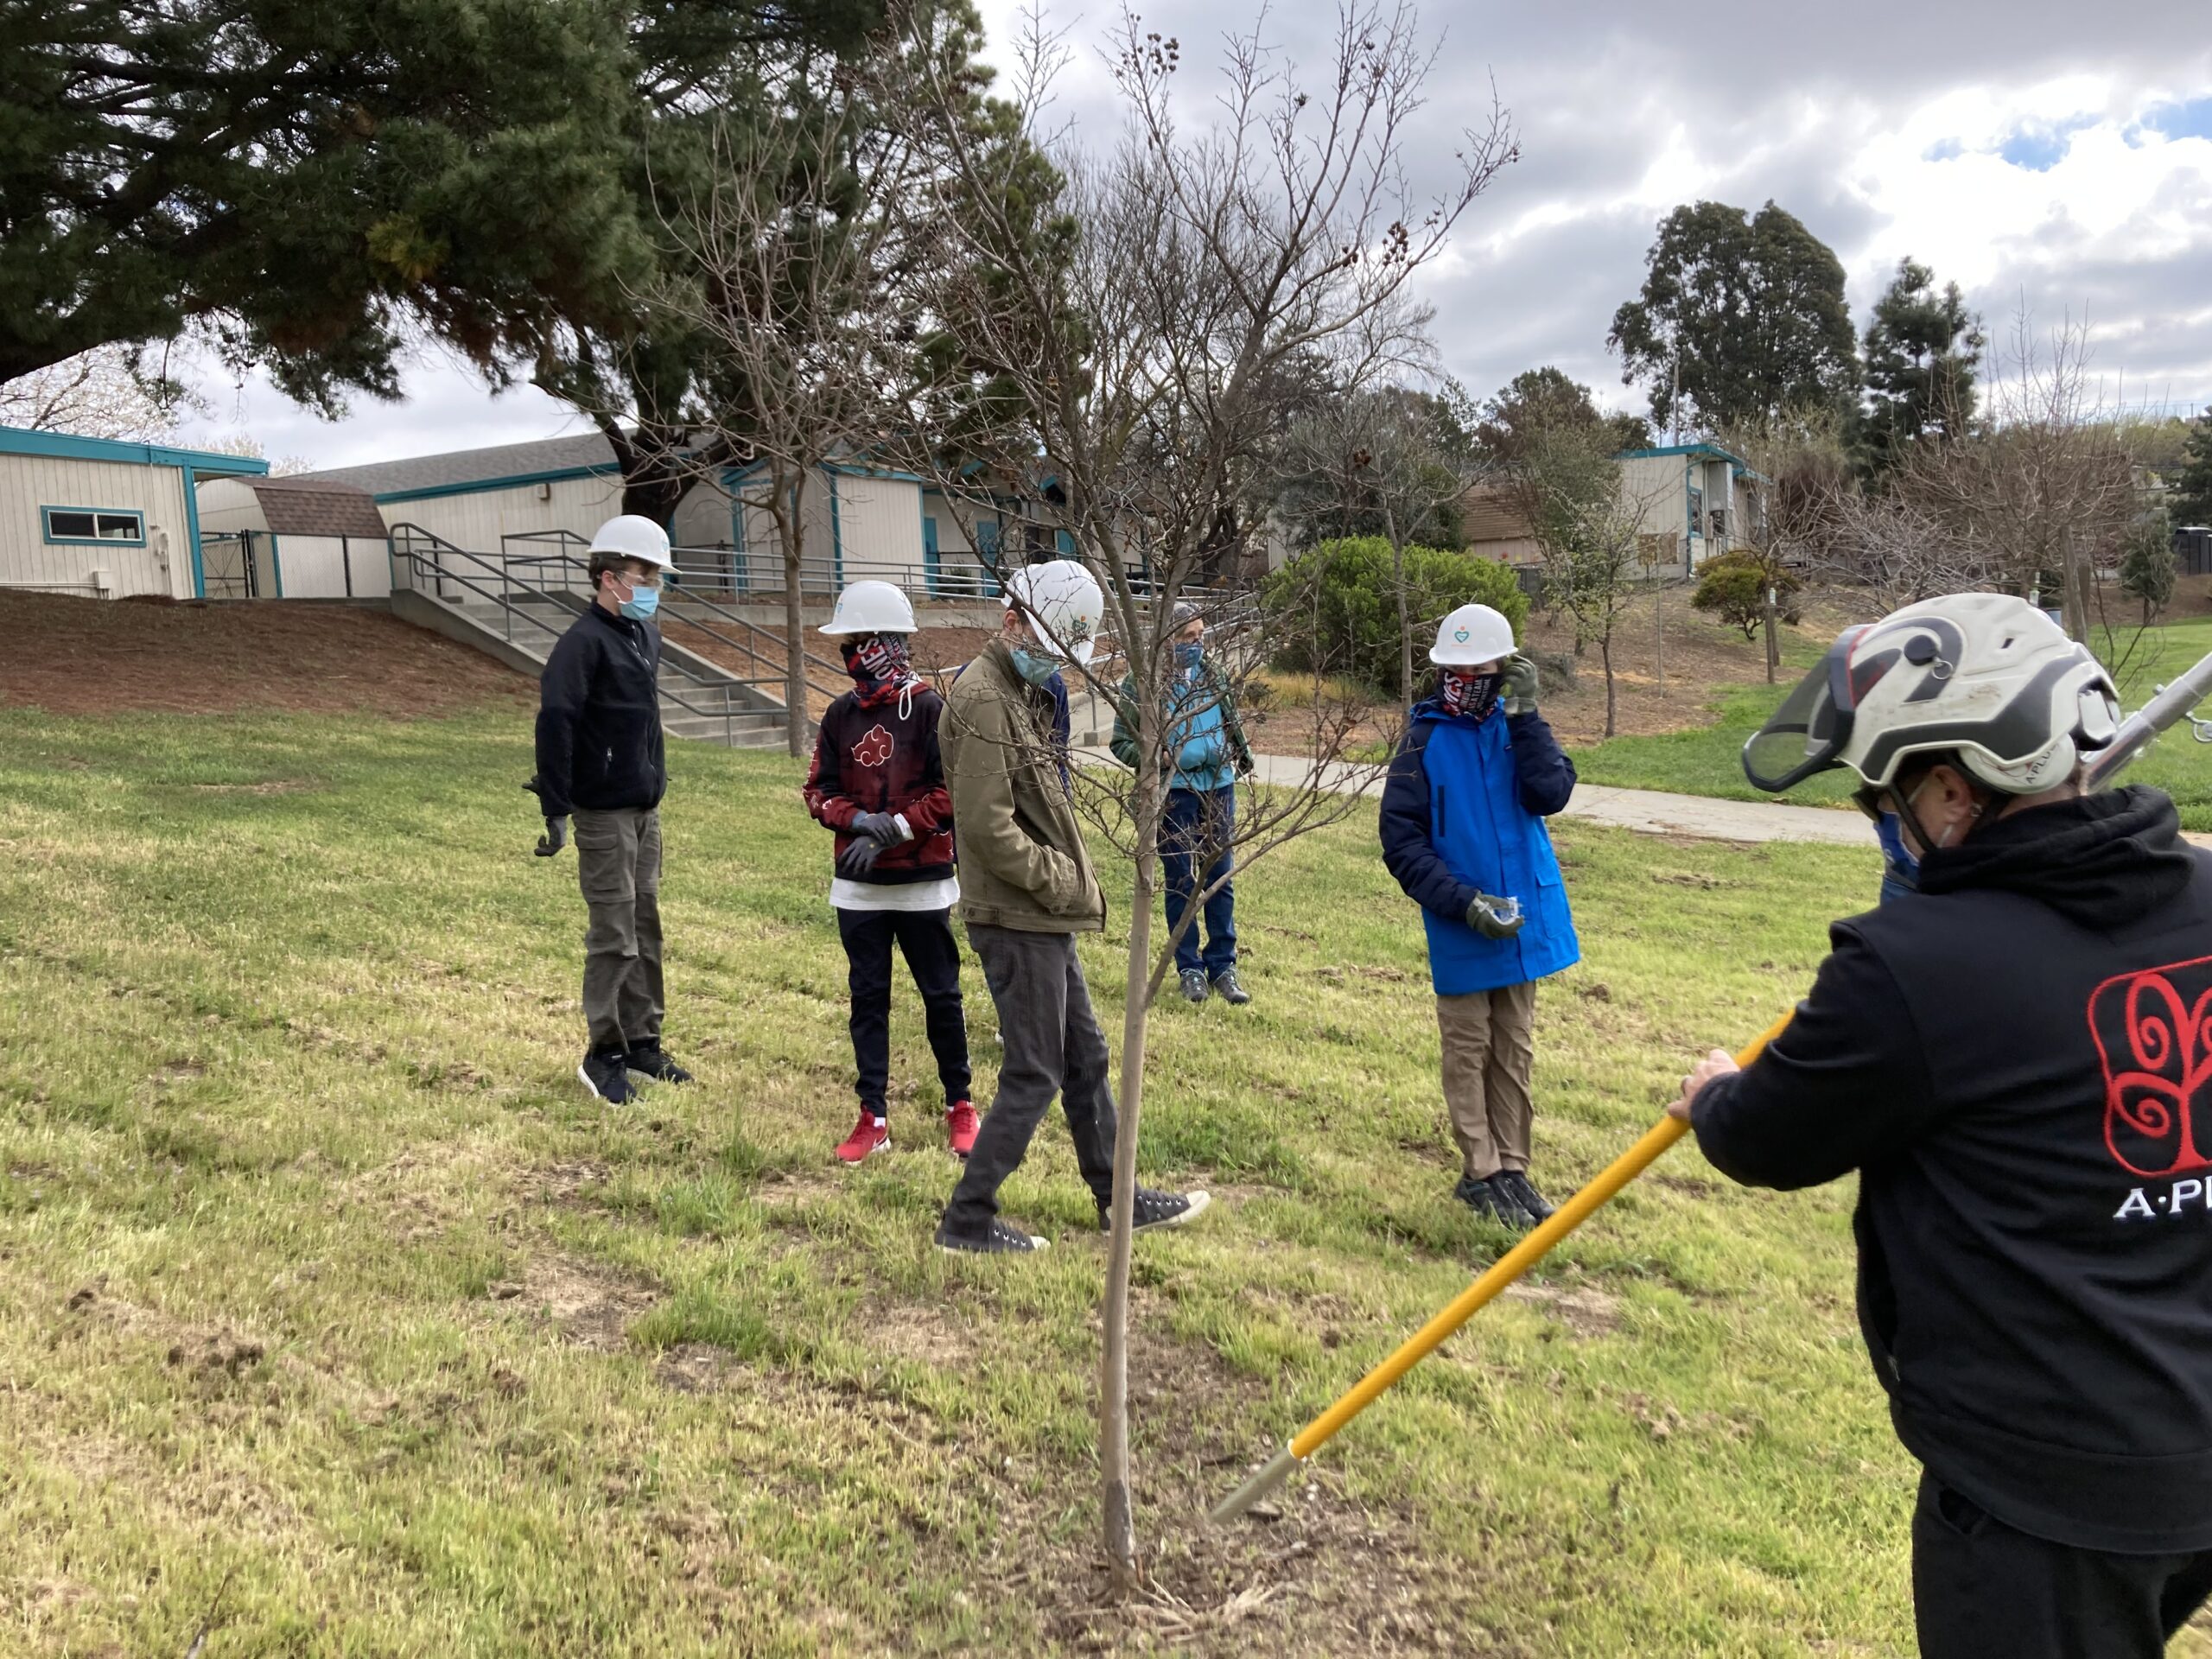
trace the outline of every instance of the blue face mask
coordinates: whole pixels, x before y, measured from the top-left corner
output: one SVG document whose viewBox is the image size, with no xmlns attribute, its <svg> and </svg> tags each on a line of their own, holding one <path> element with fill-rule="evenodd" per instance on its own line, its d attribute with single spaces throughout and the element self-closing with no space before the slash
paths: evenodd
<svg viewBox="0 0 2212 1659">
<path fill-rule="evenodd" d="M 652 618 L 657 611 L 660 594 L 658 589 L 640 587 L 633 589 L 632 597 L 620 602 L 620 612 L 624 617 L 641 621 Z"/>
<path fill-rule="evenodd" d="M 1179 671 L 1187 673 L 1198 668 L 1203 659 L 1204 649 L 1202 644 L 1196 642 L 1177 642 L 1174 646 L 1174 663 Z"/>
<path fill-rule="evenodd" d="M 1016 646 L 1009 646 L 1009 653 L 1017 671 L 1027 683 L 1039 689 L 1045 689 L 1061 665 L 1057 659 Z"/>
<path fill-rule="evenodd" d="M 1897 895 L 1891 891 L 1892 887 L 1906 891 L 1916 890 L 1921 860 L 1905 844 L 1898 816 L 1893 812 L 1883 812 L 1877 822 L 1877 835 L 1886 860 L 1883 896 L 1885 900 Z"/>
</svg>

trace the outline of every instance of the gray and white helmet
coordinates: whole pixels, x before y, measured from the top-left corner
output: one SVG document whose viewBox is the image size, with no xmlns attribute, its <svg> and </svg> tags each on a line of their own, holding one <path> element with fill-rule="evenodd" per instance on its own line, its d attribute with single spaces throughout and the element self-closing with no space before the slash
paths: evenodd
<svg viewBox="0 0 2212 1659">
<path fill-rule="evenodd" d="M 1910 757 L 1934 753 L 1954 758 L 1980 785 L 2008 795 L 2036 794 L 2066 781 L 2086 755 L 2110 744 L 2117 730 L 2120 704 L 2112 677 L 2087 646 L 2071 640 L 2046 614 L 2016 596 L 1967 592 L 1904 607 L 1878 622 L 1849 628 L 1744 748 L 1743 768 L 1754 786 L 1777 794 L 1824 770 L 1848 767 L 1871 789 L 1887 788 Z"/>
</svg>

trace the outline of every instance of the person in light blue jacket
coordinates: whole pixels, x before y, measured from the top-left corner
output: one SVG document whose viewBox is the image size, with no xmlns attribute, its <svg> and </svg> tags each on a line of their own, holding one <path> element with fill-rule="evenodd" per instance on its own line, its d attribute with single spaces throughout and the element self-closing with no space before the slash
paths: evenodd
<svg viewBox="0 0 2212 1659">
<path fill-rule="evenodd" d="M 1170 931 L 1182 926 L 1198 892 L 1213 889 L 1176 944 L 1181 994 L 1194 1004 L 1216 993 L 1232 1006 L 1248 1004 L 1251 997 L 1238 976 L 1231 847 L 1236 814 L 1236 781 L 1253 769 L 1253 755 L 1237 716 L 1228 677 L 1205 654 L 1205 622 L 1192 606 L 1178 602 L 1172 610 L 1170 720 L 1162 749 L 1169 785 L 1159 841 Z M 1136 687 L 1134 674 L 1122 686 L 1110 747 L 1116 757 L 1134 769 L 1140 760 Z"/>
<path fill-rule="evenodd" d="M 1517 1230 L 1543 1220 L 1553 1208 L 1529 1180 L 1535 982 L 1579 961 L 1579 943 L 1544 819 L 1567 806 L 1576 780 L 1574 767 L 1537 711 L 1535 666 L 1515 652 L 1510 622 L 1493 607 L 1470 604 L 1444 619 L 1430 660 L 1440 669 L 1436 695 L 1415 706 L 1386 782 L 1379 828 L 1387 868 L 1423 911 L 1441 1039 L 1443 1094 L 1465 1166 L 1454 1194 L 1478 1214 Z"/>
</svg>

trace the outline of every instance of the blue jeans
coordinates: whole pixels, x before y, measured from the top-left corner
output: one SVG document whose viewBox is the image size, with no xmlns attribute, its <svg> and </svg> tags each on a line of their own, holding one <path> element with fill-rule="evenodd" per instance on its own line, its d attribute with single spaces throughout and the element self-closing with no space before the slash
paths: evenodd
<svg viewBox="0 0 2212 1659">
<path fill-rule="evenodd" d="M 1229 846 L 1236 809 L 1234 786 L 1204 792 L 1178 789 L 1169 790 L 1160 833 L 1160 853 L 1166 893 L 1166 919 L 1171 931 L 1181 924 L 1198 888 L 1221 880 L 1223 884 L 1203 906 L 1204 945 L 1200 942 L 1201 927 L 1195 922 L 1177 944 L 1176 956 L 1179 972 L 1204 971 L 1210 980 L 1235 967 L 1236 957 L 1233 884 L 1224 879 L 1234 867 Z M 1194 874 L 1201 859 L 1211 860 L 1202 879 Z"/>
</svg>

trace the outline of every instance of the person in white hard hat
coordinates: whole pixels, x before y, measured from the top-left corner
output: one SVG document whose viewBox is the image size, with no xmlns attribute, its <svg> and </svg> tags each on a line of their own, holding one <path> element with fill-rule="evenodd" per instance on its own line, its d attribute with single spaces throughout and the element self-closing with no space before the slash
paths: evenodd
<svg viewBox="0 0 2212 1659">
<path fill-rule="evenodd" d="M 1412 709 L 1408 731 L 1391 765 L 1380 814 L 1380 834 L 1389 870 L 1422 909 L 1439 1016 L 1444 1097 L 1464 1166 L 1454 1195 L 1484 1217 L 1518 1230 L 1549 1217 L 1553 1208 L 1530 1181 L 1535 982 L 1579 961 L 1579 943 L 1544 819 L 1568 804 L 1576 772 L 1538 711 L 1536 668 L 1516 650 L 1511 622 L 1494 607 L 1471 603 L 1444 618 L 1429 658 L 1439 671 L 1435 695 Z"/>
<path fill-rule="evenodd" d="M 859 581 L 844 588 L 822 634 L 838 642 L 855 688 L 835 700 L 823 718 L 803 798 L 812 817 L 836 834 L 831 899 L 849 963 L 849 1027 L 855 1059 L 859 1121 L 834 1155 L 852 1164 L 888 1147 L 889 1024 L 894 944 L 903 954 L 924 1002 L 926 1031 L 944 1092 L 947 1139 L 953 1155 L 966 1158 L 977 1134 L 961 991 L 959 949 L 950 924 L 950 908 L 959 899 L 950 798 L 938 746 L 942 698 L 913 669 L 909 651 L 916 620 L 907 596 L 888 582 Z"/>
<path fill-rule="evenodd" d="M 949 698 L 939 735 L 961 842 L 961 913 L 995 1001 L 1004 1050 L 998 1090 L 936 1234 L 944 1249 L 989 1253 L 1031 1252 L 1046 1243 L 1000 1217 L 997 1196 L 1057 1094 L 1061 1099 L 1082 1176 L 1092 1192 L 1103 1229 L 1112 1198 L 1116 1116 L 1105 1041 L 1095 1018 L 1075 947 L 1077 934 L 1103 929 L 1106 906 L 1085 848 L 1054 727 L 1053 678 L 1065 665 L 1089 665 L 1104 610 L 1097 582 L 1077 562 L 1058 560 L 1018 570 L 1007 578 L 1002 632 L 958 677 Z M 1179 1225 L 1205 1209 L 1208 1196 L 1139 1190 L 1134 1200 L 1140 1230 Z"/>
<path fill-rule="evenodd" d="M 537 776 L 530 785 L 539 797 L 547 827 L 537 852 L 550 857 L 563 846 L 573 817 L 581 887 L 589 915 L 582 995 L 589 1044 L 577 1075 L 589 1091 L 612 1104 L 631 1099 L 632 1074 L 673 1084 L 691 1080 L 663 1048 L 664 988 L 658 893 L 662 845 L 658 809 L 667 783 L 657 683 L 662 636 L 653 621 L 664 573 L 672 568 L 669 537 L 661 525 L 642 516 L 623 515 L 604 523 L 589 546 L 587 568 L 594 601 L 556 644 L 541 677 L 541 707 L 536 727 Z"/>
<path fill-rule="evenodd" d="M 1932 1659 L 2155 1659 L 2212 1590 L 2212 855 L 2185 842 L 2172 801 L 2147 785 L 2084 792 L 2083 763 L 2115 738 L 2120 707 L 2112 677 L 2088 649 L 2017 596 L 1967 593 L 1927 601 L 1846 632 L 1745 749 L 1745 773 L 1775 793 L 1831 768 L 1853 773 L 1861 810 L 1897 821 L 1909 891 L 1830 928 L 1831 949 L 1790 1023 L 1746 1069 L 1716 1050 L 1689 1073 L 1674 1105 L 1716 1169 L 1745 1185 L 1794 1191 L 1855 1175 L 1861 1332 L 1899 1439 L 1923 1467 L 1912 1523 L 1912 1583 L 1920 1652 Z"/>
</svg>

